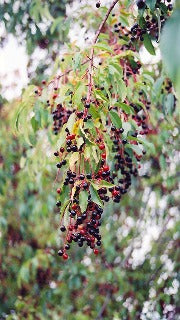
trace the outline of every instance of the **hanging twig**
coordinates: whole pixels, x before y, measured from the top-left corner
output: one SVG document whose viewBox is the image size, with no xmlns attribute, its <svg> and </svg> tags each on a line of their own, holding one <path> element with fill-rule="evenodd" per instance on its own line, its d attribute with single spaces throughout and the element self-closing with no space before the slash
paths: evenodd
<svg viewBox="0 0 180 320">
<path fill-rule="evenodd" d="M 92 78 L 93 74 L 93 70 L 94 54 L 94 47 L 92 47 L 90 57 L 90 61 L 88 75 L 88 86 L 87 99 L 87 103 L 90 103 L 91 99 L 91 96 L 93 84 L 93 80 Z M 120 0 L 114 0 L 107 12 L 97 31 L 95 35 L 95 37 L 93 41 L 92 46 L 94 46 L 95 45 L 102 30 L 110 14 L 114 7 L 117 3 Z"/>
</svg>

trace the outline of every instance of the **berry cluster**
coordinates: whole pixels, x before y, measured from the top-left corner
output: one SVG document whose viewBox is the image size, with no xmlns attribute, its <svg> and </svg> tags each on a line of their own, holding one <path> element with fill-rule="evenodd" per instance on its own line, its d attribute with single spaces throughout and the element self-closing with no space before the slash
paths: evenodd
<svg viewBox="0 0 180 320">
<path fill-rule="evenodd" d="M 137 5 L 138 9 L 145 9 L 145 11 L 144 16 L 139 18 L 139 23 L 136 22 L 131 28 L 130 31 L 128 27 L 123 26 L 121 22 L 117 22 L 114 26 L 114 31 L 116 34 L 117 32 L 120 39 L 129 40 L 129 41 L 126 46 L 126 48 L 133 50 L 135 49 L 135 45 L 137 41 L 141 41 L 140 42 L 144 41 L 144 35 L 148 35 L 153 40 L 159 41 L 159 29 L 161 25 L 161 29 L 162 28 L 169 15 L 169 13 L 173 8 L 172 4 L 170 4 L 171 0 L 167 0 L 167 5 L 163 2 L 165 1 L 157 0 L 155 7 L 155 9 L 153 12 L 147 7 L 146 2 L 145 0 L 138 0 Z M 157 12 L 155 11 L 158 10 Z"/>
<path fill-rule="evenodd" d="M 73 201 L 73 203 L 69 206 L 69 210 L 70 222 L 68 226 L 64 246 L 64 248 L 58 251 L 58 255 L 64 257 L 62 258 L 66 260 L 68 257 L 66 251 L 70 249 L 70 243 L 75 242 L 77 243 L 79 247 L 83 247 L 85 243 L 92 249 L 95 255 L 100 251 L 96 248 L 101 245 L 101 236 L 99 233 L 99 227 L 102 223 L 100 221 L 103 210 L 100 206 L 91 201 L 90 196 L 89 197 L 87 208 L 85 212 L 81 213 L 79 205 L 78 194 L 80 190 L 80 185 L 76 189 L 76 197 Z M 60 229 L 63 233 L 66 231 L 66 227 L 63 224 Z"/>
<path fill-rule="evenodd" d="M 148 134 L 148 116 L 142 108 L 133 104 L 129 106 L 134 110 L 132 115 L 127 115 L 124 111 L 122 114 L 127 123 L 130 118 L 136 123 L 136 129 L 131 134 L 132 140 L 128 141 L 123 137 L 124 129 L 115 127 L 112 123 L 109 117 L 106 123 L 106 126 L 103 131 L 109 135 L 112 142 L 111 154 L 113 157 L 114 166 L 110 167 L 107 162 L 106 145 L 105 139 L 103 135 L 93 136 L 89 130 L 85 126 L 91 122 L 91 115 L 88 112 L 89 108 L 85 102 L 85 112 L 76 112 L 76 122 L 80 121 L 84 121 L 84 130 L 86 136 L 82 138 L 82 143 L 78 148 L 77 141 L 81 137 L 81 132 L 74 134 L 67 128 L 65 129 L 66 135 L 66 139 L 64 145 L 54 155 L 62 160 L 57 163 L 57 168 L 61 168 L 67 164 L 67 160 L 68 154 L 79 153 L 79 157 L 84 154 L 87 143 L 87 139 L 93 139 L 99 151 L 100 158 L 97 171 L 89 173 L 84 170 L 80 173 L 79 167 L 75 167 L 74 171 L 67 169 L 63 184 L 64 189 L 67 185 L 70 201 L 66 209 L 69 221 L 65 228 L 63 224 L 60 229 L 63 233 L 66 232 L 64 243 L 64 247 L 57 252 L 65 259 L 69 258 L 66 251 L 70 249 L 70 243 L 75 241 L 81 248 L 85 242 L 97 254 L 99 250 L 95 247 L 101 245 L 101 236 L 99 233 L 100 220 L 103 212 L 101 206 L 94 202 L 91 195 L 91 186 L 96 184 L 97 190 L 97 196 L 102 205 L 112 199 L 115 203 L 119 203 L 122 195 L 126 193 L 131 184 L 131 176 L 137 177 L 138 172 L 139 162 L 145 152 L 143 149 L 141 155 L 136 154 L 136 152 L 129 153 L 125 146 L 137 146 L 138 144 L 136 140 L 138 135 Z M 83 196 L 86 197 L 87 205 L 84 211 L 81 210 L 81 192 L 84 192 Z M 59 199 L 56 204 L 59 208 L 62 205 Z M 58 188 L 57 193 L 61 196 L 62 189 Z M 110 110 L 117 111 L 116 106 Z M 150 102 L 146 101 L 148 107 Z M 146 102 L 143 97 L 144 104 Z M 93 102 L 97 104 L 99 101 Z"/>
<path fill-rule="evenodd" d="M 66 109 L 61 105 L 63 104 L 57 104 L 55 110 L 52 111 L 53 121 L 53 130 L 55 135 L 57 135 L 60 130 L 65 123 L 67 123 L 68 120 L 70 115 L 72 114 L 72 110 L 68 109 Z"/>
<path fill-rule="evenodd" d="M 144 34 L 157 35 L 157 18 L 147 15 L 143 22 L 143 27 L 140 21 L 129 30 L 120 23 L 114 25 L 114 34 L 109 27 L 109 45 L 112 49 L 110 58 L 113 72 L 106 67 L 106 59 L 102 56 L 98 66 L 93 69 L 93 55 L 89 61 L 91 66 L 83 75 L 86 85 L 84 89 L 79 91 L 80 98 L 77 107 L 74 97 L 77 93 L 75 87 L 77 82 L 78 72 L 74 73 L 75 81 L 72 80 L 72 76 L 68 78 L 68 73 L 73 72 L 73 68 L 66 72 L 64 80 L 61 84 L 59 79 L 63 79 L 63 75 L 54 79 L 54 84 L 58 82 L 50 93 L 49 99 L 46 103 L 51 111 L 54 123 L 53 128 L 54 133 L 61 136 L 59 149 L 53 154 L 59 159 L 56 165 L 61 178 L 61 182 L 57 190 L 58 200 L 56 204 L 60 210 L 61 218 L 61 231 L 64 235 L 64 244 L 57 254 L 68 260 L 68 252 L 71 243 L 76 242 L 80 248 L 86 244 L 93 250 L 95 255 L 98 254 L 101 243 L 100 227 L 104 204 L 111 200 L 115 203 L 120 203 L 122 195 L 126 194 L 134 178 L 138 175 L 139 164 L 145 152 L 143 145 L 143 136 L 151 133 L 148 111 L 151 104 L 148 98 L 148 90 L 144 90 L 146 82 L 142 83 L 141 64 L 136 55 L 132 54 L 128 55 L 124 54 L 127 49 L 137 52 Z M 123 96 L 122 89 L 117 90 L 117 84 L 120 80 L 125 91 L 133 79 L 132 91 Z M 60 97 L 60 87 L 66 84 L 67 88 L 65 98 Z M 138 9 L 146 9 L 148 15 L 150 10 L 146 8 L 145 1 L 138 1 Z M 40 96 L 49 85 L 44 81 L 44 87 L 37 90 L 36 95 Z M 99 81 L 101 67 L 107 80 L 103 78 Z M 117 32 L 120 37 L 129 41 L 117 41 Z M 171 92 L 171 83 L 166 83 L 167 90 Z M 113 80 L 113 76 L 118 73 L 118 79 Z M 165 21 L 166 17 L 162 16 L 161 21 Z M 162 3 L 158 0 L 156 7 Z M 82 73 L 79 80 L 82 81 Z M 96 4 L 98 8 L 100 2 Z"/>
</svg>

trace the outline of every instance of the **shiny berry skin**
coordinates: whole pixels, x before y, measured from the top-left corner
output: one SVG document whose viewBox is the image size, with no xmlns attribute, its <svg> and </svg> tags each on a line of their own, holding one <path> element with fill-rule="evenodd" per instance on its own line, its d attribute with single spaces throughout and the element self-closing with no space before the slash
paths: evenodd
<svg viewBox="0 0 180 320">
<path fill-rule="evenodd" d="M 99 254 L 99 250 L 98 249 L 94 249 L 93 251 L 95 255 L 98 255 Z"/>
<path fill-rule="evenodd" d="M 85 108 L 90 108 L 90 103 L 86 103 L 85 106 Z"/>
<path fill-rule="evenodd" d="M 56 204 L 57 207 L 60 207 L 61 205 L 61 201 L 57 201 Z"/>
<path fill-rule="evenodd" d="M 103 169 L 105 172 L 109 171 L 109 166 L 104 166 Z"/>
<path fill-rule="evenodd" d="M 65 232 L 66 231 L 66 227 L 65 226 L 61 226 L 60 228 L 61 232 Z"/>
<path fill-rule="evenodd" d="M 62 146 L 60 149 L 61 154 L 62 153 L 64 152 L 64 148 Z"/>
<path fill-rule="evenodd" d="M 59 188 L 56 190 L 59 195 L 61 193 L 61 189 Z"/>
<path fill-rule="evenodd" d="M 73 204 L 72 207 L 73 210 L 77 209 L 77 204 Z"/>
<path fill-rule="evenodd" d="M 146 5 L 144 0 L 139 0 L 136 2 L 138 9 L 143 9 Z"/>
<path fill-rule="evenodd" d="M 59 250 L 58 253 L 59 256 L 62 256 L 63 254 L 63 250 Z"/>
<path fill-rule="evenodd" d="M 127 140 L 123 139 L 125 140 L 122 140 L 123 145 L 124 144 L 127 144 Z"/>
<path fill-rule="evenodd" d="M 68 259 L 68 255 L 65 253 L 64 252 L 62 256 L 64 260 L 67 260 Z"/>
<path fill-rule="evenodd" d="M 65 139 L 70 140 L 74 140 L 76 135 L 74 134 L 67 136 L 67 138 Z"/>
<path fill-rule="evenodd" d="M 106 159 L 106 153 L 104 153 L 101 155 L 102 159 Z"/>
<path fill-rule="evenodd" d="M 105 145 L 104 144 L 100 144 L 99 147 L 100 151 L 101 150 L 105 149 Z"/>
<path fill-rule="evenodd" d="M 96 8 L 100 8 L 100 3 L 98 1 L 96 4 Z"/>
<path fill-rule="evenodd" d="M 69 250 L 70 249 L 70 245 L 68 244 L 66 244 L 65 247 L 66 250 Z"/>
<path fill-rule="evenodd" d="M 54 152 L 54 156 L 57 156 L 55 157 L 59 156 L 59 153 L 58 152 Z"/>
</svg>

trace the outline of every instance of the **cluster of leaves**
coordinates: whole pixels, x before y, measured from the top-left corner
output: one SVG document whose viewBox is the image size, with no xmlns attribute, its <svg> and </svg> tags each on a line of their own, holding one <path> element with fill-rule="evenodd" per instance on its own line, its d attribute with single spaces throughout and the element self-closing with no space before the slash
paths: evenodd
<svg viewBox="0 0 180 320">
<path fill-rule="evenodd" d="M 62 66 L 62 72 L 68 74 L 59 79 L 53 77 L 48 83 L 48 90 L 39 88 L 31 87 L 23 94 L 22 104 L 4 105 L 1 109 L 1 143 L 0 174 L 1 178 L 0 203 L 3 210 L 0 218 L 1 228 L 1 261 L 0 276 L 2 284 L 0 290 L 1 316 L 10 319 L 55 319 L 59 318 L 84 320 L 95 319 L 156 319 L 177 319 L 177 306 L 178 236 L 177 206 L 178 202 L 177 152 L 178 148 L 178 111 L 175 107 L 174 92 L 170 81 L 166 76 L 160 63 L 150 70 L 142 66 L 135 82 L 132 73 L 127 77 L 128 85 L 127 88 L 120 60 L 126 61 L 127 67 L 140 59 L 135 52 L 129 48 L 117 54 L 121 56 L 114 60 L 114 47 L 105 34 L 113 33 L 111 40 L 118 34 L 113 32 L 114 26 L 121 19 L 127 21 L 130 27 L 134 18 L 121 7 L 121 15 L 117 14 L 109 17 L 108 25 L 94 49 L 98 59 L 94 69 L 94 80 L 93 99 L 98 100 L 104 111 L 117 128 L 125 125 L 125 132 L 130 133 L 135 122 L 131 117 L 134 110 L 130 103 L 143 107 L 140 91 L 152 101 L 148 121 L 151 130 L 147 140 L 143 140 L 147 152 L 140 173 L 141 177 L 133 179 L 130 193 L 123 196 L 120 206 L 110 201 L 105 209 L 101 231 L 103 238 L 103 246 L 101 254 L 95 260 L 87 249 L 85 253 L 72 246 L 71 256 L 66 265 L 58 259 L 55 253 L 57 245 L 62 245 L 62 239 L 56 237 L 55 230 L 59 224 L 59 214 L 53 215 L 56 195 L 51 186 L 55 175 L 53 153 L 58 144 L 58 151 L 66 139 L 65 129 L 67 124 L 54 136 L 52 131 L 53 121 L 51 113 L 58 103 L 62 103 L 71 111 L 77 107 L 79 112 L 84 111 L 84 104 L 80 99 L 86 94 L 87 88 L 82 82 L 87 83 L 86 76 L 87 66 L 82 64 L 89 54 L 88 50 L 81 52 L 72 44 Z M 99 130 L 104 122 L 104 127 L 108 126 L 100 110 L 92 102 L 90 108 L 93 121 L 90 130 L 97 125 Z M 122 38 L 117 41 L 120 48 L 124 45 L 129 45 L 129 39 Z M 12 122 L 15 117 L 16 128 L 24 134 L 14 135 Z M 119 95 L 122 99 L 115 110 L 109 109 L 109 105 L 113 106 Z M 83 132 L 82 138 L 91 146 L 89 134 Z M 55 182 L 58 188 L 63 178 L 60 174 Z M 62 81 L 59 89 L 54 91 L 58 80 Z M 109 151 L 108 158 L 110 166 L 113 161 Z M 111 80 L 116 91 L 108 87 Z M 143 249 L 144 242 L 150 245 Z M 138 50 L 143 44 L 138 42 Z M 78 120 L 74 118 L 73 127 Z M 105 144 L 110 143 L 107 136 Z M 118 113 L 118 119 L 112 112 Z M 128 133 L 126 138 L 132 140 Z M 102 123 L 94 118 L 102 119 Z M 58 97 L 52 98 L 58 92 Z M 131 126 L 127 129 L 125 123 Z M 92 161 L 96 162 L 92 154 Z M 124 120 L 126 114 L 128 121 Z M 85 127 L 89 121 L 84 122 Z M 71 124 L 68 130 L 72 130 Z M 69 69 L 73 69 L 69 74 Z"/>
<path fill-rule="evenodd" d="M 22 122 L 26 122 L 25 135 L 28 131 L 27 120 L 35 133 L 38 129 L 37 107 L 38 105 L 38 113 L 42 113 L 42 108 L 49 111 L 53 114 L 54 132 L 59 137 L 57 141 L 57 150 L 54 154 L 61 160 L 57 164 L 58 171 L 57 180 L 59 175 L 61 180 L 57 188 L 58 200 L 56 204 L 60 208 L 60 215 L 62 223 L 61 231 L 67 231 L 63 249 L 58 252 L 65 259 L 69 258 L 65 250 L 69 250 L 71 241 L 78 242 L 79 246 L 83 246 L 84 242 L 93 249 L 95 254 L 99 253 L 94 244 L 101 245 L 101 237 L 99 233 L 100 220 L 104 205 L 111 197 L 115 203 L 119 203 L 122 195 L 126 193 L 132 181 L 131 176 L 137 176 L 139 167 L 138 163 L 145 151 L 139 146 L 143 145 L 148 148 L 152 146 L 142 138 L 144 134 L 153 134 L 153 129 L 148 126 L 148 110 L 150 109 L 152 84 L 151 79 L 146 76 L 145 72 L 141 73 L 141 65 L 138 53 L 143 43 L 150 53 L 156 53 L 150 39 L 159 31 L 158 14 L 161 14 L 161 22 L 165 21 L 168 7 L 163 11 L 160 0 L 154 9 L 150 6 L 140 10 L 130 31 L 119 20 L 119 12 L 113 14 L 104 29 L 100 40 L 94 42 L 91 57 L 85 60 L 87 49 L 83 52 L 74 47 L 73 54 L 69 51 L 63 58 L 64 70 L 62 75 L 57 76 L 49 82 L 43 81 L 43 87 L 39 87 L 34 91 L 37 96 L 36 102 L 32 92 L 30 101 L 29 88 L 24 96 L 24 100 L 16 120 L 16 124 L 18 129 L 20 119 L 25 112 Z M 175 98 L 170 80 L 164 88 L 169 94 L 167 98 L 175 107 Z M 130 18 L 125 20 L 129 27 L 132 22 Z M 33 114 L 29 117 L 29 108 L 31 112 L 34 104 Z M 100 62 L 95 66 L 95 58 Z M 112 33 L 112 25 L 116 29 Z M 87 70 L 87 62 L 91 66 Z M 98 36 L 102 34 L 100 29 Z M 72 65 L 71 69 L 66 67 Z M 132 17 L 134 13 L 132 9 Z"/>
</svg>

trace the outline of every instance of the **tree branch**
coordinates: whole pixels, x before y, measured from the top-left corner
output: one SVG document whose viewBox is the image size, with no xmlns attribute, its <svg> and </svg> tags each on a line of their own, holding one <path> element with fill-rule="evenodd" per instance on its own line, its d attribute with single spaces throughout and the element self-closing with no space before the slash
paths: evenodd
<svg viewBox="0 0 180 320">
<path fill-rule="evenodd" d="M 110 292 L 108 291 L 106 295 L 105 301 L 104 302 L 95 320 L 99 320 L 102 319 L 102 316 L 109 302 L 110 298 Z"/>
<path fill-rule="evenodd" d="M 93 84 L 93 80 L 92 78 L 93 74 L 93 70 L 94 54 L 94 48 L 92 48 L 91 51 L 90 57 L 90 61 L 88 75 L 88 86 L 87 99 L 87 103 L 90 103 L 91 99 L 92 88 Z M 95 45 L 102 30 L 111 12 L 119 0 L 114 0 L 107 12 L 97 31 L 95 35 L 95 37 L 93 41 L 92 45 Z"/>
</svg>

